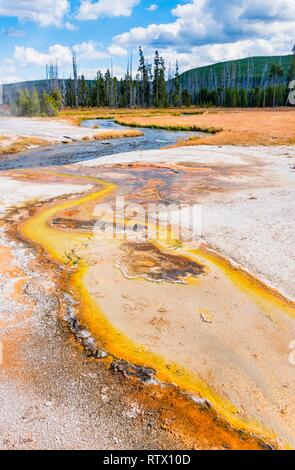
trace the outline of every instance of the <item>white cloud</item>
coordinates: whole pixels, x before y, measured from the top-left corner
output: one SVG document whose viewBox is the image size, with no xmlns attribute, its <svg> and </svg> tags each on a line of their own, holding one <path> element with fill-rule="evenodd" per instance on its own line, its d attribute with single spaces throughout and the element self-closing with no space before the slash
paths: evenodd
<svg viewBox="0 0 295 470">
<path fill-rule="evenodd" d="M 64 27 L 65 25 L 65 28 L 69 31 L 74 31 L 78 29 L 76 26 L 69 22 L 65 22 Z"/>
<path fill-rule="evenodd" d="M 177 5 L 172 12 L 176 19 L 170 23 L 152 24 L 146 27 L 136 27 L 125 33 L 115 36 L 113 42 L 120 47 L 132 47 L 139 45 L 143 46 L 148 55 L 154 49 L 159 49 L 163 55 L 173 62 L 178 58 L 183 67 L 187 68 L 219 61 L 252 55 L 277 54 L 284 54 L 290 52 L 294 40 L 295 20 L 294 0 L 192 0 Z"/>
<path fill-rule="evenodd" d="M 116 45 L 112 45 L 108 47 L 108 51 L 110 55 L 122 57 L 126 57 L 128 53 L 126 49 L 120 46 Z"/>
<path fill-rule="evenodd" d="M 18 61 L 21 67 L 25 67 L 29 65 L 37 65 L 39 66 L 44 65 L 49 62 L 49 58 L 48 54 L 39 52 L 33 48 L 29 47 L 15 46 L 14 54 L 14 58 Z"/>
<path fill-rule="evenodd" d="M 173 69 L 177 58 L 181 71 L 210 64 L 229 60 L 233 60 L 246 57 L 250 55 L 254 56 L 255 55 L 259 56 L 276 54 L 279 55 L 284 53 L 283 45 L 279 43 L 275 45 L 272 44 L 268 41 L 261 39 L 254 41 L 250 40 L 238 41 L 234 43 L 217 44 L 192 47 L 189 52 L 179 52 L 174 48 L 168 48 L 161 51 L 165 59 L 166 65 L 171 64 Z"/>
<path fill-rule="evenodd" d="M 18 76 L 16 68 L 14 64 L 9 61 L 5 61 L 5 65 L 1 66 L 0 69 L 0 84 L 11 83 L 18 82 L 22 79 Z"/>
<path fill-rule="evenodd" d="M 36 66 L 44 66 L 51 62 L 56 62 L 61 66 L 69 66 L 72 62 L 72 52 L 70 47 L 59 44 L 54 44 L 49 47 L 47 51 L 39 51 L 31 47 L 15 46 L 14 53 L 14 59 L 21 67 Z M 73 50 L 76 52 L 78 60 L 83 61 L 96 61 L 110 57 L 111 53 L 110 51 L 99 50 L 97 43 L 93 41 L 86 41 L 81 43 L 73 45 Z M 112 51 L 112 55 L 116 50 L 117 55 L 122 54 L 123 49 L 119 47 L 115 47 L 114 51 Z"/>
<path fill-rule="evenodd" d="M 133 28 L 128 32 L 115 36 L 115 43 L 122 45 L 131 45 L 135 43 L 140 43 L 144 45 L 171 46 L 201 46 L 207 44 L 227 43 L 245 39 L 253 39 L 262 38 L 271 40 L 274 34 L 289 33 L 291 38 L 295 25 L 295 15 L 294 0 L 280 0 L 280 6 L 276 0 L 221 0 L 217 2 L 212 0 L 193 0 L 185 4 L 179 4 L 171 12 L 177 18 L 174 22 L 163 24 L 151 24 L 145 28 L 141 27 Z"/>
<path fill-rule="evenodd" d="M 95 20 L 102 17 L 115 17 L 124 16 L 126 17 L 131 16 L 133 8 L 139 3 L 139 0 L 101 0 L 94 2 L 87 0 L 82 0 L 76 18 L 82 20 Z"/>
<path fill-rule="evenodd" d="M 73 48 L 77 54 L 79 58 L 90 60 L 98 60 L 103 59 L 109 57 L 109 54 L 103 51 L 101 51 L 97 50 L 97 43 L 93 41 L 89 41 L 87 42 L 83 42 L 79 44 L 73 46 Z"/>
<path fill-rule="evenodd" d="M 16 75 L 10 75 L 6 73 L 2 74 L 0 70 L 0 85 L 13 83 L 17 83 L 22 81 L 22 78 Z"/>
<path fill-rule="evenodd" d="M 70 4 L 68 0 L 44 0 L 40 1 L 22 0 L 0 0 L 0 16 L 5 16 L 16 17 L 21 20 L 29 21 L 33 21 L 37 23 L 41 26 L 48 26 L 53 25 L 58 26 L 62 26 L 64 17 L 68 13 Z"/>
<path fill-rule="evenodd" d="M 71 63 L 72 58 L 70 48 L 63 46 L 59 44 L 56 44 L 49 47 L 48 52 L 40 52 L 33 48 L 20 46 L 15 46 L 14 55 L 15 60 L 19 63 L 21 67 L 34 66 L 44 66 L 50 62 L 56 61 L 60 64 L 67 64 Z"/>
<path fill-rule="evenodd" d="M 154 11 L 158 10 L 159 6 L 156 4 L 151 4 L 150 6 L 145 9 L 150 12 L 154 12 Z"/>
</svg>

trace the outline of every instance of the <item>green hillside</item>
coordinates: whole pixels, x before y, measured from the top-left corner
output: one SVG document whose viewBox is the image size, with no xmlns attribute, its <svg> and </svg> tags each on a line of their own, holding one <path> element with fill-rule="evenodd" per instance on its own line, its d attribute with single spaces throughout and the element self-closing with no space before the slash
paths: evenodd
<svg viewBox="0 0 295 470">
<path fill-rule="evenodd" d="M 169 84 L 171 90 L 176 90 L 176 95 L 181 97 L 181 101 L 187 105 L 193 104 L 200 106 L 251 107 L 284 106 L 288 103 L 288 84 L 291 79 L 295 78 L 295 67 L 293 54 L 284 56 L 266 56 L 246 58 L 237 60 L 223 62 L 212 65 L 197 68 L 187 71 L 174 79 Z"/>
<path fill-rule="evenodd" d="M 198 89 L 207 88 L 211 90 L 215 90 L 220 87 L 231 88 L 237 87 L 238 88 L 250 87 L 263 86 L 271 83 L 270 72 L 273 64 L 279 65 L 283 71 L 283 75 L 278 82 L 282 84 L 287 84 L 289 72 L 292 64 L 293 55 L 287 55 L 285 56 L 266 56 L 246 58 L 237 60 L 223 62 L 212 65 L 197 68 L 187 71 L 180 75 L 180 81 L 182 89 L 186 89 L 191 92 L 197 91 Z"/>
<path fill-rule="evenodd" d="M 162 91 L 163 97 L 161 106 L 188 106 L 192 105 L 201 106 L 250 107 L 258 107 L 283 106 L 288 105 L 289 90 L 288 85 L 291 80 L 295 79 L 295 59 L 293 55 L 267 56 L 246 58 L 238 60 L 228 61 L 193 69 L 176 76 L 168 81 L 163 83 Z M 117 79 L 108 72 L 104 75 L 100 74 L 98 80 L 85 80 L 83 76 L 77 80 L 77 98 L 80 106 L 141 107 L 143 86 L 138 75 L 132 78 Z M 53 82 L 49 80 L 43 80 L 3 85 L 3 104 L 14 105 L 21 89 L 26 89 L 32 94 L 34 88 L 40 96 L 44 89 L 49 94 L 53 88 L 58 88 L 63 98 L 64 104 L 69 107 L 73 106 L 75 93 L 73 80 L 68 79 L 55 79 Z M 145 102 L 150 106 L 155 103 L 153 95 L 153 84 L 150 79 L 148 90 L 148 96 Z"/>
</svg>

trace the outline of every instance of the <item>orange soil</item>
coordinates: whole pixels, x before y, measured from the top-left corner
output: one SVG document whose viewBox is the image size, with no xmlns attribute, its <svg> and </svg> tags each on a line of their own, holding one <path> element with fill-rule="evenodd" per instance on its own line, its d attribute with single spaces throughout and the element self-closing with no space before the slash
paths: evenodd
<svg viewBox="0 0 295 470">
<path fill-rule="evenodd" d="M 217 417 L 215 413 L 209 409 L 194 405 L 190 399 L 180 393 L 177 389 L 170 388 L 161 388 L 157 386 L 150 386 L 147 388 L 142 385 L 134 395 L 136 401 L 143 404 L 145 408 L 160 410 L 160 426 L 175 436 L 189 448 L 193 449 L 238 450 L 263 450 L 266 446 L 255 437 L 248 434 L 234 430 Z"/>
</svg>

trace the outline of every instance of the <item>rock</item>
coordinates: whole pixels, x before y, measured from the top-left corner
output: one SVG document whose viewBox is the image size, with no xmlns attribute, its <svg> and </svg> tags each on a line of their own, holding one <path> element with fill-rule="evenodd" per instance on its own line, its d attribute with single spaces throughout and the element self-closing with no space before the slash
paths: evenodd
<svg viewBox="0 0 295 470">
<path fill-rule="evenodd" d="M 209 401 L 203 398 L 191 395 L 190 397 L 192 401 L 198 405 L 198 407 L 202 408 L 203 409 L 211 409 L 211 405 Z"/>
<path fill-rule="evenodd" d="M 79 336 L 84 339 L 86 339 L 90 337 L 92 335 L 86 330 L 82 330 L 79 332 Z"/>
<path fill-rule="evenodd" d="M 108 355 L 108 353 L 102 350 L 97 349 L 95 355 L 96 358 L 98 359 L 102 359 L 107 357 Z"/>
<path fill-rule="evenodd" d="M 139 366 L 134 365 L 126 361 L 122 360 L 117 360 L 112 363 L 111 367 L 114 372 L 119 373 L 126 377 L 127 376 L 132 376 L 137 378 L 144 382 L 149 382 L 153 379 L 156 372 L 156 371 L 150 368 Z"/>
</svg>

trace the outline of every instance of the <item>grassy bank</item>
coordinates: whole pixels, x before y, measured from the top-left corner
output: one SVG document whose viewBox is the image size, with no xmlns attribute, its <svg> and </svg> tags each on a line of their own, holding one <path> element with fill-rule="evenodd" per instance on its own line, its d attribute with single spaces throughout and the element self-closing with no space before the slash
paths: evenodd
<svg viewBox="0 0 295 470">
<path fill-rule="evenodd" d="M 196 125 L 167 124 L 147 123 L 143 125 L 139 122 L 131 122 L 127 121 L 127 122 L 123 119 L 115 119 L 116 123 L 124 126 L 133 127 L 142 127 L 156 129 L 161 129 L 171 131 L 180 131 L 201 132 L 215 134 L 223 130 L 212 127 L 200 127 Z"/>
<path fill-rule="evenodd" d="M 92 108 L 90 109 L 65 110 L 60 113 L 60 118 L 69 120 L 72 124 L 79 125 L 82 119 L 113 119 L 119 124 L 131 127 L 162 129 L 174 131 L 182 131 L 203 132 L 208 134 L 207 136 L 192 138 L 188 141 L 182 142 L 177 145 L 270 145 L 295 145 L 295 108 L 248 108 L 243 109 L 239 108 L 225 109 L 220 108 L 202 109 L 197 108 L 175 109 L 107 109 Z"/>
<path fill-rule="evenodd" d="M 0 135 L 0 156 L 7 155 L 11 155 L 19 153 L 28 150 L 32 148 L 56 144 L 59 142 L 51 141 L 47 141 L 47 140 L 31 136 L 27 137 L 21 137 L 13 138 Z M 100 133 L 93 136 L 85 136 L 80 140 L 85 142 L 92 141 L 109 140 L 119 138 L 129 138 L 142 136 L 144 132 L 134 129 L 126 129 L 125 131 L 117 130 L 112 130 Z M 69 143 L 72 141 L 64 141 L 64 143 Z"/>
<path fill-rule="evenodd" d="M 105 140 L 109 140 L 119 138 L 129 138 L 142 136 L 145 134 L 144 133 L 138 130 L 130 129 L 125 131 L 117 130 L 119 131 L 113 130 L 107 131 L 96 135 L 92 137 L 85 136 L 82 140 L 85 141 L 91 141 L 95 140 L 96 141 Z"/>
<path fill-rule="evenodd" d="M 8 137 L 2 136 L 0 138 L 1 143 L 0 148 L 0 155 L 6 155 L 19 153 L 34 147 L 41 146 L 46 146 L 50 144 L 48 141 L 35 137 L 20 137 L 16 139 L 12 139 Z"/>
<path fill-rule="evenodd" d="M 208 136 L 196 137 L 184 142 L 181 142 L 177 145 L 243 145 L 247 146 L 254 145 L 295 145 L 295 109 L 291 108 L 278 108 L 258 109 L 214 109 L 205 111 L 201 114 L 189 114 L 176 116 L 171 114 L 164 116 L 141 116 L 136 117 L 131 114 L 116 118 L 117 123 L 131 127 L 145 127 L 181 131 L 197 131 L 208 133 Z"/>
<path fill-rule="evenodd" d="M 204 111 L 198 108 L 192 108 L 184 109 L 180 108 L 162 109 L 121 109 L 113 108 L 115 109 L 103 108 L 86 108 L 70 109 L 68 108 L 63 110 L 59 114 L 59 118 L 66 120 L 72 124 L 76 125 L 80 125 L 81 121 L 93 119 L 114 119 L 123 118 L 126 116 L 145 118 L 156 116 L 173 116 L 177 117 L 183 115 L 198 115 L 203 114 Z"/>
</svg>

